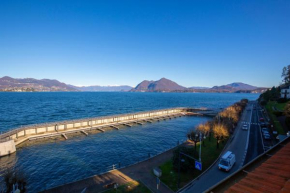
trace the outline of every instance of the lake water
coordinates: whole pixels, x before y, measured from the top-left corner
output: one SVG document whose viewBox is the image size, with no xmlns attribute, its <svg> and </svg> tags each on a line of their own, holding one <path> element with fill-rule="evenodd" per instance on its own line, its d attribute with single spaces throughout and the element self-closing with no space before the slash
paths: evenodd
<svg viewBox="0 0 290 193">
<path fill-rule="evenodd" d="M 13 165 L 21 169 L 25 173 L 28 183 L 29 192 L 35 192 L 39 191 L 94 175 L 106 171 L 111 168 L 113 164 L 118 164 L 120 161 L 121 166 L 126 166 L 148 158 L 148 154 L 155 155 L 160 153 L 176 145 L 178 140 L 182 141 L 186 139 L 186 133 L 198 124 L 209 120 L 205 117 L 182 117 L 176 119 L 168 120 L 151 124 L 139 125 L 130 128 L 125 126 L 119 130 L 110 130 L 103 133 L 99 133 L 95 134 L 91 133 L 87 137 L 83 135 L 72 136 L 68 135 L 69 140 L 64 140 L 60 138 L 37 141 L 26 143 L 17 148 L 17 152 L 10 156 L 0 158 L 0 168 L 2 172 L 5 167 Z M 218 109 L 226 107 L 243 98 L 254 100 L 258 98 L 259 94 L 209 93 L 122 93 L 114 92 L 110 93 L 84 92 L 75 92 L 61 93 L 0 93 L 0 131 L 4 132 L 10 129 L 24 125 L 100 116 L 135 112 L 175 107 L 205 107 L 214 109 Z"/>
</svg>

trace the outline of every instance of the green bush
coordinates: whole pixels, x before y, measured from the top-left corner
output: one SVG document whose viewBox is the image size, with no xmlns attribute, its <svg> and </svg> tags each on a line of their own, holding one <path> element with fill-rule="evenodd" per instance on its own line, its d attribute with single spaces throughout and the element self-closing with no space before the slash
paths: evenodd
<svg viewBox="0 0 290 193">
<path fill-rule="evenodd" d="M 198 149 L 196 153 L 192 148 L 183 147 L 179 147 L 174 151 L 172 160 L 173 164 L 173 167 L 175 171 L 178 171 L 179 159 L 179 152 L 185 153 L 186 154 L 195 158 L 198 158 Z M 180 164 L 180 171 L 185 172 L 189 170 L 190 170 L 194 169 L 195 165 L 195 161 L 186 156 L 182 155 L 181 156 L 182 164 Z"/>
<path fill-rule="evenodd" d="M 280 98 L 276 101 L 279 103 L 285 103 L 289 100 L 284 98 Z"/>
<path fill-rule="evenodd" d="M 273 111 L 273 113 L 276 117 L 283 116 L 283 112 L 279 111 Z"/>
<path fill-rule="evenodd" d="M 267 101 L 264 101 L 264 100 L 260 102 L 260 105 L 264 106 L 267 105 Z"/>
</svg>

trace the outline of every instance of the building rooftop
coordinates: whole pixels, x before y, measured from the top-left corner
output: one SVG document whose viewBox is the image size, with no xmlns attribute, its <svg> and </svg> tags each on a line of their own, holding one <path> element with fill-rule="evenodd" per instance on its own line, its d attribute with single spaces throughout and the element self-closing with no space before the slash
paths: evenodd
<svg viewBox="0 0 290 193">
<path fill-rule="evenodd" d="M 279 150 L 276 154 L 272 156 L 258 167 L 251 172 L 247 174 L 247 176 L 232 186 L 226 191 L 227 193 L 238 192 L 258 192 L 256 193 L 265 192 L 271 192 L 276 193 L 281 192 L 290 193 L 290 142 L 286 146 Z"/>
</svg>

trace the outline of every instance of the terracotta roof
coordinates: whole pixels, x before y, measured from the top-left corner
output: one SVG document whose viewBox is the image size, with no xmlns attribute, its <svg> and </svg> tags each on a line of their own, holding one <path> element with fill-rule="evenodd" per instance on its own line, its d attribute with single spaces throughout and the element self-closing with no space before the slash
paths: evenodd
<svg viewBox="0 0 290 193">
<path fill-rule="evenodd" d="M 286 145 L 276 153 L 258 167 L 238 182 L 230 187 L 225 193 L 242 193 L 246 192 L 255 193 L 290 193 L 290 143 Z"/>
</svg>

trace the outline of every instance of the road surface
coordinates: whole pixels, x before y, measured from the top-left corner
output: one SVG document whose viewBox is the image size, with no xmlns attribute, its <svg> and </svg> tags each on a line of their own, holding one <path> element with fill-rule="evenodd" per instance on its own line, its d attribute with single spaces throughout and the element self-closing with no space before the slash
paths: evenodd
<svg viewBox="0 0 290 193">
<path fill-rule="evenodd" d="M 253 102 L 249 102 L 246 108 L 243 113 L 241 118 L 233 135 L 234 137 L 229 143 L 222 153 L 223 155 L 227 151 L 232 151 L 236 156 L 236 162 L 232 169 L 228 172 L 220 171 L 218 168 L 218 161 L 205 173 L 197 180 L 193 181 L 191 184 L 181 191 L 183 193 L 187 192 L 191 193 L 194 192 L 196 193 L 203 192 L 209 188 L 216 184 L 242 167 L 246 161 L 245 159 L 251 159 L 262 151 L 263 153 L 263 148 L 261 144 L 261 134 L 259 135 L 260 130 L 256 127 L 260 125 L 251 124 L 254 120 L 255 124 L 258 120 L 258 115 L 256 110 L 253 110 L 253 106 L 257 106 L 257 102 L 251 101 Z M 248 130 L 242 130 L 242 125 L 246 123 L 250 126 Z M 259 139 L 260 141 L 255 140 Z M 258 145 L 258 147 L 255 146 Z"/>
</svg>

